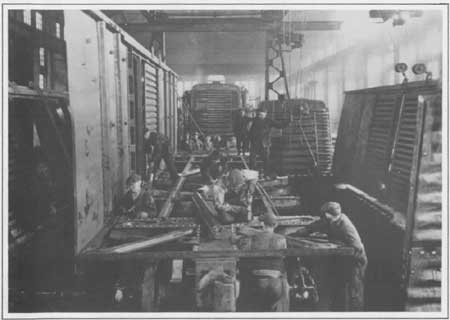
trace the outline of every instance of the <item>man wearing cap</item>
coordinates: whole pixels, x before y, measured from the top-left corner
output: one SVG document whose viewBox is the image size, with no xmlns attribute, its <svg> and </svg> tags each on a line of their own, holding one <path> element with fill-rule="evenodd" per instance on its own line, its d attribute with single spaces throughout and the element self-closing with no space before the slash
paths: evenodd
<svg viewBox="0 0 450 320">
<path fill-rule="evenodd" d="M 157 132 L 150 132 L 148 140 L 148 148 L 152 147 L 152 152 L 148 162 L 153 163 L 153 175 L 157 172 L 160 166 L 161 160 L 163 159 L 170 174 L 172 180 L 175 181 L 178 179 L 178 174 L 174 162 L 170 142 L 169 138 L 162 134 Z"/>
<path fill-rule="evenodd" d="M 286 268 L 282 257 L 264 257 L 260 258 L 242 259 L 240 263 L 240 270 L 242 285 L 242 292 L 238 303 L 242 311 L 269 312 L 285 312 L 289 311 L 289 289 L 286 274 Z M 242 239 L 238 245 L 241 250 L 271 250 L 275 251 L 287 248 L 286 240 L 284 236 L 274 233 L 277 222 L 275 215 L 272 213 L 265 213 L 262 218 L 264 226 L 264 230 L 256 233 L 247 238 Z"/>
<path fill-rule="evenodd" d="M 248 144 L 249 126 L 252 120 L 247 114 L 247 110 L 241 107 L 238 112 L 233 119 L 233 131 L 236 138 L 236 145 L 238 156 L 242 152 L 244 155 L 248 148 Z"/>
<path fill-rule="evenodd" d="M 348 306 L 349 311 L 364 311 L 364 276 L 368 261 L 366 256 L 365 249 L 358 232 L 356 228 L 348 217 L 341 210 L 340 204 L 336 202 L 326 202 L 321 208 L 321 219 L 314 223 L 298 230 L 292 235 L 303 236 L 318 231 L 327 233 L 329 240 L 343 242 L 345 245 L 353 247 L 355 250 L 354 258 L 348 271 L 346 294 L 349 297 Z"/>
<path fill-rule="evenodd" d="M 214 150 L 206 157 L 202 161 L 200 165 L 200 170 L 202 178 L 204 183 L 208 184 L 212 184 L 216 180 L 222 176 L 227 170 L 227 161 L 225 156 L 218 150 Z"/>
<path fill-rule="evenodd" d="M 213 187 L 214 199 L 214 206 L 218 213 L 222 223 L 228 224 L 236 222 L 241 222 L 248 221 L 253 199 L 253 195 L 255 188 L 255 181 L 251 180 L 247 181 L 242 173 L 240 169 L 233 169 L 227 175 L 222 177 Z"/>
<path fill-rule="evenodd" d="M 279 122 L 269 118 L 267 118 L 267 109 L 263 108 L 259 108 L 257 117 L 253 121 L 249 134 L 250 144 L 250 168 L 255 169 L 256 167 L 256 158 L 258 154 L 261 157 L 264 165 L 264 173 L 267 177 L 270 173 L 271 169 L 269 165 L 270 143 L 270 129 L 275 128 L 281 129 L 287 127 L 291 121 L 283 122 Z"/>
<path fill-rule="evenodd" d="M 139 218 L 155 217 L 157 213 L 156 205 L 153 197 L 150 191 L 146 189 L 142 189 L 142 180 L 139 174 L 134 173 L 128 177 L 126 182 L 128 190 L 120 202 L 119 211 L 120 214 L 124 214 L 132 217 Z"/>
</svg>

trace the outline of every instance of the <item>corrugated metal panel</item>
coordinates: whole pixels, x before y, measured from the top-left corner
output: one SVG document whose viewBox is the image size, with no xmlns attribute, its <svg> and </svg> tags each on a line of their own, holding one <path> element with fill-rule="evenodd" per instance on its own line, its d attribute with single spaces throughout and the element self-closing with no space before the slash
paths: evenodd
<svg viewBox="0 0 450 320">
<path fill-rule="evenodd" d="M 331 173 L 332 155 L 332 147 L 329 118 L 329 113 L 323 102 L 303 99 L 284 101 L 283 107 L 279 101 L 262 102 L 269 110 L 269 117 L 275 120 L 280 121 L 289 119 L 289 114 L 293 114 L 293 120 L 286 129 L 272 130 L 272 141 L 271 160 L 281 174 L 309 174 L 314 167 L 314 162 L 317 162 L 320 175 L 327 175 Z"/>
</svg>

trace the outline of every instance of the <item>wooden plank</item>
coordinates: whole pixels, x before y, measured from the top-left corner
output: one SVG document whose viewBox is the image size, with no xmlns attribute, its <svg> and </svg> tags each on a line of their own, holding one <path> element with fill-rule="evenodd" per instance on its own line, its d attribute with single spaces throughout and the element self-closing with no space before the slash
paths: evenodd
<svg viewBox="0 0 450 320">
<path fill-rule="evenodd" d="M 194 229 L 189 229 L 183 231 L 177 230 L 163 235 L 157 236 L 141 241 L 134 242 L 107 248 L 99 249 L 102 251 L 109 253 L 126 253 L 137 250 L 154 246 L 163 243 L 178 239 L 192 233 Z"/>
<path fill-rule="evenodd" d="M 265 257 L 278 257 L 295 256 L 299 257 L 306 256 L 351 256 L 355 253 L 353 248 L 344 246 L 339 246 L 336 248 L 331 248 L 318 246 L 314 247 L 291 248 L 274 251 L 275 250 L 258 250 L 248 251 L 232 250 L 210 251 L 143 251 L 124 253 L 113 253 L 103 252 L 99 250 L 95 250 L 83 253 L 77 257 L 79 261 L 113 261 L 133 259 L 137 261 L 155 261 L 165 259 L 190 259 L 213 258 L 225 258 L 229 257 L 242 258 Z"/>
<path fill-rule="evenodd" d="M 192 164 L 194 158 L 191 156 L 184 169 L 181 175 L 178 179 L 175 185 L 171 191 L 164 204 L 159 214 L 159 217 L 164 218 L 165 218 L 169 217 L 172 211 L 174 204 L 175 201 L 186 179 L 186 174 L 190 171 Z"/>
</svg>

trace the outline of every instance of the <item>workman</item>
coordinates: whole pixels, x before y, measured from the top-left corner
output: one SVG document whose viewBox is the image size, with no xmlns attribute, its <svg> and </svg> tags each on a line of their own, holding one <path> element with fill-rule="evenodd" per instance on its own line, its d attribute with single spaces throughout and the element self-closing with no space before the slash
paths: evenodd
<svg viewBox="0 0 450 320">
<path fill-rule="evenodd" d="M 169 138 L 162 134 L 157 132 L 150 132 L 148 140 L 148 145 L 152 148 L 152 152 L 148 162 L 153 164 L 153 173 L 154 177 L 160 166 L 161 160 L 163 159 L 170 174 L 172 181 L 176 181 L 179 176 L 175 167 L 172 151 Z"/>
<path fill-rule="evenodd" d="M 190 142 L 190 148 L 192 152 L 199 152 L 203 151 L 204 145 L 202 140 L 201 140 L 198 132 L 195 132 Z"/>
<path fill-rule="evenodd" d="M 208 153 L 213 151 L 214 149 L 213 140 L 212 142 L 212 137 L 209 135 L 208 134 L 205 138 L 205 142 L 203 148 L 204 146 L 204 151 L 208 152 Z"/>
<path fill-rule="evenodd" d="M 321 219 L 307 226 L 301 228 L 291 235 L 299 236 L 303 236 L 317 231 L 327 233 L 330 241 L 338 241 L 344 243 L 345 245 L 353 247 L 355 251 L 354 258 L 344 278 L 347 282 L 347 286 L 343 285 L 346 291 L 346 296 L 350 299 L 346 303 L 349 311 L 363 311 L 364 307 L 364 281 L 365 271 L 368 263 L 365 249 L 358 232 L 356 228 L 348 217 L 341 210 L 340 204 L 336 202 L 327 202 L 321 208 Z"/>
<path fill-rule="evenodd" d="M 200 169 L 202 178 L 205 184 L 211 184 L 215 182 L 219 178 L 227 171 L 227 159 L 219 150 L 215 150 L 208 155 L 208 156 L 203 159 L 200 165 Z"/>
<path fill-rule="evenodd" d="M 240 108 L 236 114 L 233 118 L 233 130 L 236 140 L 236 146 L 238 155 L 240 155 L 242 150 L 243 155 L 247 151 L 248 147 L 249 123 L 253 120 L 247 115 L 247 111 L 243 108 Z"/>
<path fill-rule="evenodd" d="M 252 125 L 250 129 L 249 136 L 251 145 L 250 148 L 250 169 L 256 169 L 256 158 L 258 154 L 261 158 L 264 165 L 264 174 L 267 178 L 271 172 L 271 169 L 269 165 L 270 149 L 270 134 L 271 128 L 276 128 L 281 129 L 287 127 L 291 121 L 283 122 L 279 122 L 269 118 L 267 118 L 267 109 L 263 107 L 258 110 L 258 115 L 253 121 Z"/>
<path fill-rule="evenodd" d="M 119 213 L 135 218 L 140 218 L 157 217 L 157 211 L 155 201 L 152 195 L 150 190 L 142 188 L 142 180 L 140 175 L 133 173 L 127 179 L 126 183 L 127 187 L 127 191 L 120 203 Z"/>
<path fill-rule="evenodd" d="M 234 169 L 224 176 L 213 186 L 214 200 L 214 205 L 219 215 L 219 217 L 222 223 L 227 224 L 238 222 L 244 222 L 250 220 L 252 202 L 256 184 L 256 181 L 252 179 L 246 179 L 240 169 Z"/>
<path fill-rule="evenodd" d="M 241 259 L 240 266 L 241 283 L 242 283 L 240 299 L 238 301 L 238 308 L 242 311 L 267 312 L 285 312 L 289 311 L 289 288 L 287 280 L 285 263 L 283 257 L 262 257 L 260 258 L 253 258 Z M 286 240 L 284 236 L 274 233 L 277 223 L 276 216 L 270 213 L 265 213 L 260 219 L 263 223 L 264 229 L 248 237 L 240 239 L 238 246 L 240 250 L 247 250 L 251 251 L 262 250 L 271 250 L 276 251 L 288 248 Z"/>
<path fill-rule="evenodd" d="M 151 180 L 153 169 L 151 161 L 150 161 L 153 149 L 150 143 L 150 134 L 151 132 L 149 128 L 145 128 L 144 133 L 144 145 L 143 143 L 144 148 L 144 152 L 145 168 L 146 168 L 144 177 L 146 181 Z"/>
</svg>

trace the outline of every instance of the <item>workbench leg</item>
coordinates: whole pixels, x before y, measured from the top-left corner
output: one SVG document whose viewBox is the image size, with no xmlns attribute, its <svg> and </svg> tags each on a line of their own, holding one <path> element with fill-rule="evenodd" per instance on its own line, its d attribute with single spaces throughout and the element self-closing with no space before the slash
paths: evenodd
<svg viewBox="0 0 450 320">
<path fill-rule="evenodd" d="M 155 282 L 156 264 L 151 264 L 145 267 L 144 274 L 142 283 L 141 306 L 141 310 L 144 312 L 152 312 L 156 311 L 155 294 Z"/>
</svg>

